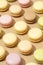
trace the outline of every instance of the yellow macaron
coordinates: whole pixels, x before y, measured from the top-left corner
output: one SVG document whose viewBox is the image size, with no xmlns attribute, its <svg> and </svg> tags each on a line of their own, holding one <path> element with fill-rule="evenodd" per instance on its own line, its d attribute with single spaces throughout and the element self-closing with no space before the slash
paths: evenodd
<svg viewBox="0 0 43 65">
<path fill-rule="evenodd" d="M 17 45 L 17 36 L 13 33 L 6 33 L 3 37 L 3 41 L 7 47 L 12 47 Z"/>
<path fill-rule="evenodd" d="M 8 9 L 9 5 L 7 1 L 8 0 L 0 0 L 0 11 L 6 11 Z"/>
<path fill-rule="evenodd" d="M 39 28 L 43 29 L 43 16 L 39 18 L 37 23 L 39 27 Z"/>
<path fill-rule="evenodd" d="M 34 62 L 30 62 L 25 65 L 40 65 Z"/>
<path fill-rule="evenodd" d="M 33 8 L 35 12 L 39 13 L 43 13 L 43 1 L 37 1 L 33 4 Z"/>
<path fill-rule="evenodd" d="M 6 57 L 6 53 L 5 49 L 1 46 L 0 47 L 0 61 L 1 61 Z"/>
<path fill-rule="evenodd" d="M 28 33 L 28 37 L 30 41 L 34 42 L 38 42 L 42 40 L 42 36 L 43 36 L 42 32 L 39 28 L 35 27 L 33 28 L 31 28 Z"/>
<path fill-rule="evenodd" d="M 27 22 L 26 24 L 25 21 L 17 21 L 14 26 L 14 31 L 18 34 L 25 34 L 28 30 Z"/>
<path fill-rule="evenodd" d="M 6 0 L 10 2 L 16 1 L 14 0 Z"/>
</svg>

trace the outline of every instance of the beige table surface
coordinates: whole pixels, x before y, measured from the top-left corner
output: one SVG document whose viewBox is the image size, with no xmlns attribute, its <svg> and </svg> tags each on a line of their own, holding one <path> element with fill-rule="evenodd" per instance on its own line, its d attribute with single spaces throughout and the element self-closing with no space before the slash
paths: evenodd
<svg viewBox="0 0 43 65">
<path fill-rule="evenodd" d="M 33 54 L 35 50 L 35 49 L 42 48 L 43 48 L 43 39 L 41 42 L 37 43 L 31 43 L 34 45 L 34 49 L 33 53 L 27 56 L 20 54 L 23 59 L 23 64 L 21 65 L 24 65 L 28 62 L 36 62 L 36 60 L 34 58 Z M 3 29 L 5 33 L 10 32 L 12 32 L 16 34 L 20 40 L 23 40 L 28 39 L 28 35 L 27 34 L 23 35 L 17 35 L 14 31 L 13 27 L 9 28 L 6 29 L 4 27 Z M 5 48 L 8 52 L 9 53 L 14 52 L 19 53 L 19 51 L 17 47 L 11 48 L 7 48 L 2 41 L 2 39 L 0 39 L 0 46 L 1 44 L 4 48 L 5 46 Z M 13 17 L 14 21 L 23 20 L 24 20 L 22 15 L 21 17 L 20 17 L 17 18 Z M 25 8 L 22 9 L 25 11 L 25 12 L 30 10 L 31 12 L 32 8 L 32 5 L 31 7 Z M 33 24 L 28 24 L 28 26 L 33 27 L 37 27 L 37 24 L 35 23 Z M 1 62 L 0 61 L 0 65 L 7 65 L 5 61 L 5 60 Z M 3 14 L 7 14 L 5 13 L 9 14 L 8 10 L 7 12 L 0 12 L 1 16 Z M 10 4 L 10 5 L 14 4 L 18 4 L 16 0 L 15 2 L 11 3 Z M 36 14 L 39 16 L 43 16 L 43 14 Z M 37 1 L 39 0 L 32 0 L 32 2 Z M 43 65 L 43 64 L 39 64 L 39 65 Z M 43 1 L 43 0 L 42 0 L 42 1 Z"/>
</svg>

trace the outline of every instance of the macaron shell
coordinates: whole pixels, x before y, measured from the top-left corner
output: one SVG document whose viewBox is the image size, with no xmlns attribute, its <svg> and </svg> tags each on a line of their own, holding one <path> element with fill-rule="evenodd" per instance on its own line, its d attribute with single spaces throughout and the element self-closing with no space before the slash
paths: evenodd
<svg viewBox="0 0 43 65">
<path fill-rule="evenodd" d="M 2 15 L 0 18 L 0 25 L 3 27 L 9 27 L 13 25 L 13 21 L 11 16 L 6 14 L 7 15 Z"/>
<path fill-rule="evenodd" d="M 39 64 L 32 62 L 30 62 L 25 65 L 39 65 Z"/>
<path fill-rule="evenodd" d="M 42 47 L 41 49 L 37 49 L 34 53 L 34 57 L 39 63 L 43 63 L 43 51 L 42 53 L 43 49 Z"/>
<path fill-rule="evenodd" d="M 11 47 L 16 46 L 16 45 L 18 41 L 16 35 L 13 33 L 6 33 L 3 37 L 3 41 L 7 47 Z M 10 36 L 11 36 L 11 37 L 10 38 Z"/>
<path fill-rule="evenodd" d="M 20 65 L 21 61 L 21 58 L 18 54 L 14 53 L 10 53 L 6 58 L 6 63 L 10 65 Z"/>
<path fill-rule="evenodd" d="M 41 17 L 39 18 L 37 23 L 39 28 L 43 29 L 43 17 Z"/>
<path fill-rule="evenodd" d="M 7 1 L 5 0 L 0 0 L 0 11 L 6 11 L 7 10 L 9 6 Z"/>
<path fill-rule="evenodd" d="M 18 0 L 18 2 L 22 7 L 26 7 L 30 6 L 30 0 Z"/>
<path fill-rule="evenodd" d="M 26 11 L 26 13 L 24 15 L 24 20 L 28 23 L 34 23 L 36 18 L 36 14 L 32 11 Z M 28 13 L 27 14 L 27 12 L 28 12 Z"/>
<path fill-rule="evenodd" d="M 17 16 L 21 16 L 22 14 L 22 10 L 23 12 L 22 8 L 18 5 L 12 5 L 9 9 L 9 11 L 11 15 L 16 17 Z"/>
<path fill-rule="evenodd" d="M 17 21 L 19 22 L 15 23 L 14 28 L 15 32 L 19 34 L 24 34 L 28 31 L 28 27 L 26 23 L 23 21 Z"/>
<path fill-rule="evenodd" d="M 30 29 L 30 31 L 28 33 L 28 37 L 30 41 L 34 42 L 38 42 L 42 40 L 42 35 L 43 37 L 42 31 L 38 28 L 34 28 Z M 36 31 L 37 31 L 37 32 L 36 33 Z"/>
<path fill-rule="evenodd" d="M 35 12 L 39 13 L 43 13 L 43 1 L 37 1 L 33 4 L 33 8 Z"/>
<path fill-rule="evenodd" d="M 6 57 L 6 53 L 5 49 L 1 46 L 0 47 L 0 61 L 4 59 Z"/>
<path fill-rule="evenodd" d="M 26 54 L 26 55 L 31 53 L 33 49 L 32 48 L 32 44 L 27 40 L 22 40 L 24 41 L 20 41 L 19 45 L 18 43 L 18 48 L 20 51 L 20 53 L 25 54 Z M 25 44 L 24 45 L 24 43 L 25 43 Z"/>
</svg>

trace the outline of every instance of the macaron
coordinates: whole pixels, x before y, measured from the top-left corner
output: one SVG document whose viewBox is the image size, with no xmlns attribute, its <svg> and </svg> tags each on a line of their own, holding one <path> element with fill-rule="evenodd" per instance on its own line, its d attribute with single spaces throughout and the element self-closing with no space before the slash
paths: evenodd
<svg viewBox="0 0 43 65">
<path fill-rule="evenodd" d="M 34 62 L 30 62 L 25 65 L 40 65 Z"/>
<path fill-rule="evenodd" d="M 6 51 L 1 45 L 0 47 L 0 60 L 1 62 L 4 58 L 5 60 L 6 55 Z"/>
<path fill-rule="evenodd" d="M 33 49 L 31 42 L 30 42 L 27 40 L 21 40 L 18 45 L 18 50 L 19 48 L 20 53 L 26 55 L 31 53 Z"/>
<path fill-rule="evenodd" d="M 31 2 L 31 0 L 18 0 L 18 2 L 21 6 L 22 7 L 26 7 L 30 6 Z"/>
<path fill-rule="evenodd" d="M 42 40 L 42 36 L 43 36 L 41 29 L 40 29 L 36 27 L 32 28 L 31 28 L 28 33 L 28 37 L 30 41 L 34 42 L 38 42 Z"/>
<path fill-rule="evenodd" d="M 7 0 L 0 0 L 0 11 L 5 11 L 9 8 L 9 4 L 8 4 Z"/>
<path fill-rule="evenodd" d="M 6 58 L 6 63 L 9 65 L 20 65 L 21 63 L 21 58 L 19 54 L 15 53 L 10 53 Z"/>
<path fill-rule="evenodd" d="M 24 20 L 28 23 L 34 23 L 36 18 L 36 14 L 32 11 L 26 11 L 24 15 Z M 27 14 L 27 12 L 28 12 L 28 13 Z"/>
<path fill-rule="evenodd" d="M 16 1 L 14 0 L 8 0 L 6 1 L 12 2 Z"/>
<path fill-rule="evenodd" d="M 34 53 L 34 57 L 36 60 L 37 61 L 39 62 L 37 63 L 43 63 L 43 48 L 39 48 L 41 49 L 37 49 Z"/>
<path fill-rule="evenodd" d="M 33 8 L 36 13 L 43 13 L 43 1 L 36 1 L 35 3 L 34 1 Z"/>
<path fill-rule="evenodd" d="M 28 31 L 28 27 L 26 23 L 23 21 L 17 21 L 14 25 L 14 31 L 18 34 L 24 34 Z"/>
<path fill-rule="evenodd" d="M 12 47 L 17 45 L 17 36 L 13 33 L 6 33 L 3 37 L 3 39 L 2 39 L 6 46 L 8 47 Z"/>
<path fill-rule="evenodd" d="M 13 21 L 11 16 L 7 14 L 3 15 L 0 17 L 0 25 L 5 28 L 10 27 L 13 25 Z"/>
<path fill-rule="evenodd" d="M 39 18 L 37 23 L 39 28 L 43 29 L 43 16 Z"/>
<path fill-rule="evenodd" d="M 21 7 L 18 5 L 11 5 L 9 9 L 9 13 L 13 16 L 17 17 L 22 15 L 23 11 Z"/>
</svg>

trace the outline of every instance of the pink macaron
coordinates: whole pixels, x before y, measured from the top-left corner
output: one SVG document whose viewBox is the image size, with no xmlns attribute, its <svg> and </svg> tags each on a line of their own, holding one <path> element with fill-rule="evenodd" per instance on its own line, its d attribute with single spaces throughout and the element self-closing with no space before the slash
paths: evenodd
<svg viewBox="0 0 43 65">
<path fill-rule="evenodd" d="M 21 63 L 21 57 L 16 53 L 10 53 L 6 58 L 6 63 L 9 65 L 20 65 Z"/>
<path fill-rule="evenodd" d="M 0 17 L 0 24 L 1 26 L 7 28 L 5 27 L 9 27 L 13 25 L 13 20 L 11 16 L 7 14 L 3 15 Z"/>
<path fill-rule="evenodd" d="M 18 0 L 18 2 L 22 7 L 26 7 L 30 6 L 31 0 Z"/>
</svg>

